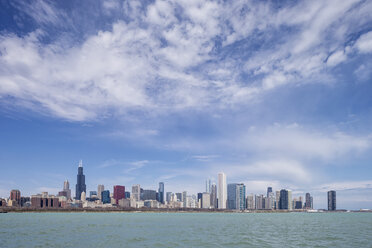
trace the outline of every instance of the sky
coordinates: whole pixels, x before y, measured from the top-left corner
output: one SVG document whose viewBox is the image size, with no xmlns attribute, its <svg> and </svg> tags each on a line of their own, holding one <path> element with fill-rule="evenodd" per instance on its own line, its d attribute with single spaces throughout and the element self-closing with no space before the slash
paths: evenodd
<svg viewBox="0 0 372 248">
<path fill-rule="evenodd" d="M 344 209 L 372 208 L 372 1 L 347 0 L 343 1 L 210 1 L 206 0 L 152 1 L 123 0 L 81 1 L 14 1 L 0 0 L 0 197 L 9 197 L 10 189 L 19 189 L 24 196 L 46 191 L 55 194 L 62 189 L 64 180 L 68 180 L 74 193 L 78 163 L 82 159 L 88 191 L 96 190 L 99 183 L 111 190 L 113 185 L 124 185 L 130 190 L 132 185 L 139 184 L 146 189 L 157 189 L 160 181 L 165 182 L 165 191 L 195 193 L 205 191 L 205 179 L 216 181 L 218 172 L 225 171 L 228 183 L 245 183 L 247 193 L 264 194 L 269 185 L 275 190 L 291 189 L 295 198 L 309 192 L 314 196 L 314 208 L 327 208 L 327 190 L 337 190 L 337 208 Z"/>
</svg>

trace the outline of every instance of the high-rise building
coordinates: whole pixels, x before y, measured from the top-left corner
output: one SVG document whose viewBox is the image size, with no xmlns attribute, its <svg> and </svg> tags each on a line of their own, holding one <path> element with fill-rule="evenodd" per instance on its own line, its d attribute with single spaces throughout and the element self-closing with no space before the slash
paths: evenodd
<svg viewBox="0 0 372 248">
<path fill-rule="evenodd" d="M 246 208 L 245 193 L 245 185 L 241 183 L 240 184 L 236 183 L 232 183 L 234 184 L 228 184 L 227 187 L 227 201 L 228 209 L 232 209 L 243 210 Z"/>
<path fill-rule="evenodd" d="M 119 204 L 119 200 L 121 199 L 125 199 L 125 186 L 117 185 L 116 184 L 113 188 L 114 194 L 113 193 L 113 197 L 115 200 L 116 204 Z"/>
<path fill-rule="evenodd" d="M 260 194 L 262 195 L 256 195 L 255 198 L 255 209 L 260 210 L 264 209 L 264 195 Z"/>
<path fill-rule="evenodd" d="M 175 193 L 177 197 L 177 201 L 182 202 L 183 202 L 183 198 L 182 193 Z"/>
<path fill-rule="evenodd" d="M 290 190 L 288 190 L 288 210 L 292 210 L 293 209 L 293 205 L 292 202 L 293 204 L 292 197 L 292 191 Z"/>
<path fill-rule="evenodd" d="M 108 190 L 103 190 L 101 193 L 101 200 L 103 204 L 107 204 L 111 203 L 110 195 L 110 191 Z"/>
<path fill-rule="evenodd" d="M 312 196 L 311 197 L 310 193 L 306 193 L 305 198 L 305 208 L 308 209 L 313 209 L 313 205 Z"/>
<path fill-rule="evenodd" d="M 104 190 L 104 185 L 98 185 L 97 190 L 98 197 L 102 202 L 102 193 Z"/>
<path fill-rule="evenodd" d="M 144 201 L 147 200 L 156 200 L 156 191 L 154 190 L 143 190 L 142 198 Z"/>
<path fill-rule="evenodd" d="M 253 194 L 251 194 L 247 196 L 247 200 L 246 207 L 247 209 L 251 210 L 255 209 L 254 198 Z"/>
<path fill-rule="evenodd" d="M 166 199 L 167 203 L 171 202 L 172 194 L 172 192 L 166 192 Z"/>
<path fill-rule="evenodd" d="M 67 199 L 71 199 L 71 189 L 69 187 L 69 181 L 67 180 L 65 180 L 64 183 L 63 191 L 67 193 L 66 194 Z"/>
<path fill-rule="evenodd" d="M 336 191 L 335 191 L 331 190 L 333 191 L 329 191 L 327 192 L 328 198 L 328 210 L 331 211 L 335 211 L 336 209 Z"/>
<path fill-rule="evenodd" d="M 15 202 L 16 207 L 17 206 L 21 206 L 21 194 L 19 190 L 11 190 L 10 195 L 10 200 Z"/>
<path fill-rule="evenodd" d="M 219 209 L 226 209 L 227 197 L 227 190 L 226 177 L 225 173 L 222 172 L 218 174 L 218 190 L 217 192 L 218 196 L 218 200 L 217 204 Z"/>
<path fill-rule="evenodd" d="M 211 190 L 210 194 L 211 204 L 210 202 L 211 208 L 217 208 L 217 187 L 215 183 L 214 182 L 211 186 Z"/>
<path fill-rule="evenodd" d="M 289 210 L 289 203 L 288 201 L 289 197 L 288 190 L 284 189 L 283 188 L 280 192 L 279 209 L 285 210 Z"/>
<path fill-rule="evenodd" d="M 279 207 L 280 201 L 280 191 L 276 191 L 275 200 L 275 209 L 277 209 L 277 210 L 281 208 Z"/>
<path fill-rule="evenodd" d="M 186 208 L 188 206 L 187 197 L 187 191 L 183 191 L 182 194 L 183 203 L 183 207 Z"/>
<path fill-rule="evenodd" d="M 131 192 L 127 191 L 125 193 L 125 199 L 130 199 L 131 194 L 129 193 Z"/>
<path fill-rule="evenodd" d="M 164 204 L 164 182 L 160 182 L 159 185 L 158 193 L 159 195 L 159 199 L 158 199 L 160 203 Z"/>
<path fill-rule="evenodd" d="M 272 195 L 273 191 L 272 192 L 272 187 L 268 187 L 267 190 L 267 197 L 270 197 Z"/>
<path fill-rule="evenodd" d="M 137 185 L 133 185 L 132 188 L 132 198 L 136 201 L 140 201 L 141 191 L 140 185 L 138 183 Z"/>
<path fill-rule="evenodd" d="M 84 192 L 86 193 L 85 174 L 84 176 L 83 172 L 83 168 L 82 161 L 80 160 L 78 168 L 77 180 L 76 189 L 75 199 L 80 200 L 81 200 L 81 193 Z"/>
<path fill-rule="evenodd" d="M 209 209 L 210 207 L 210 193 L 204 192 L 203 194 L 202 192 L 201 204 L 201 208 Z"/>
</svg>

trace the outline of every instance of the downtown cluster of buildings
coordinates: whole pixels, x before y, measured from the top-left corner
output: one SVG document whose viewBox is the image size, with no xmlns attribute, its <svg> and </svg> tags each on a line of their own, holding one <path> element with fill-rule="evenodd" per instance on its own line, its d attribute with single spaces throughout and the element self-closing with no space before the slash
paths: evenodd
<svg viewBox="0 0 372 248">
<path fill-rule="evenodd" d="M 242 210 L 299 210 L 304 209 L 309 210 L 313 209 L 313 198 L 310 193 L 306 193 L 305 197 L 292 198 L 292 191 L 287 189 L 283 189 L 279 191 L 273 191 L 272 187 L 268 187 L 266 193 L 258 195 L 246 194 L 246 186 L 242 183 L 226 183 L 226 175 L 219 172 L 217 185 L 209 180 L 206 181 L 206 186 L 205 191 L 194 195 L 190 195 L 185 191 L 179 193 L 165 192 L 164 182 L 160 182 L 158 190 L 144 189 L 138 184 L 132 186 L 131 191 L 126 191 L 126 187 L 122 185 L 115 185 L 112 192 L 104 187 L 104 185 L 98 185 L 97 190 L 87 193 L 83 168 L 81 160 L 78 168 L 77 181 L 75 191 L 75 198 L 72 197 L 70 186 L 67 180 L 64 183 L 63 190 L 56 195 L 50 195 L 46 192 L 28 197 L 21 197 L 20 190 L 11 190 L 9 199 L 0 199 L 0 206 L 16 207 L 45 208 L 111 208 L 115 207 L 124 208 L 190 208 Z M 336 191 L 328 191 L 328 210 L 336 210 Z"/>
</svg>

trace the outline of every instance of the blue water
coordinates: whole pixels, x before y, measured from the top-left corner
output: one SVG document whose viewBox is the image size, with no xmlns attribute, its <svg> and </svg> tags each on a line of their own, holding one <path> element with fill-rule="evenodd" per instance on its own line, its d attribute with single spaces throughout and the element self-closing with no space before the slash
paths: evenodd
<svg viewBox="0 0 372 248">
<path fill-rule="evenodd" d="M 7 213 L 0 215 L 0 247 L 262 247 L 372 247 L 372 213 L 248 213 L 244 214 L 240 213 Z"/>
</svg>

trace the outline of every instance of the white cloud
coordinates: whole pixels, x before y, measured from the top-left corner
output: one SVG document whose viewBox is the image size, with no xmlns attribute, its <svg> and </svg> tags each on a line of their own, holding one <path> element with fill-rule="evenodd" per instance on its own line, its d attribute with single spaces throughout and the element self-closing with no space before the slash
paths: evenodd
<svg viewBox="0 0 372 248">
<path fill-rule="evenodd" d="M 355 44 L 355 46 L 359 51 L 361 53 L 368 53 L 372 52 L 372 31 L 367 33 L 366 33 L 360 36 L 360 37 Z"/>
<path fill-rule="evenodd" d="M 327 60 L 327 65 L 331 67 L 335 66 L 344 61 L 348 58 L 347 57 L 343 50 L 339 50 L 330 55 L 328 59 Z"/>
</svg>

